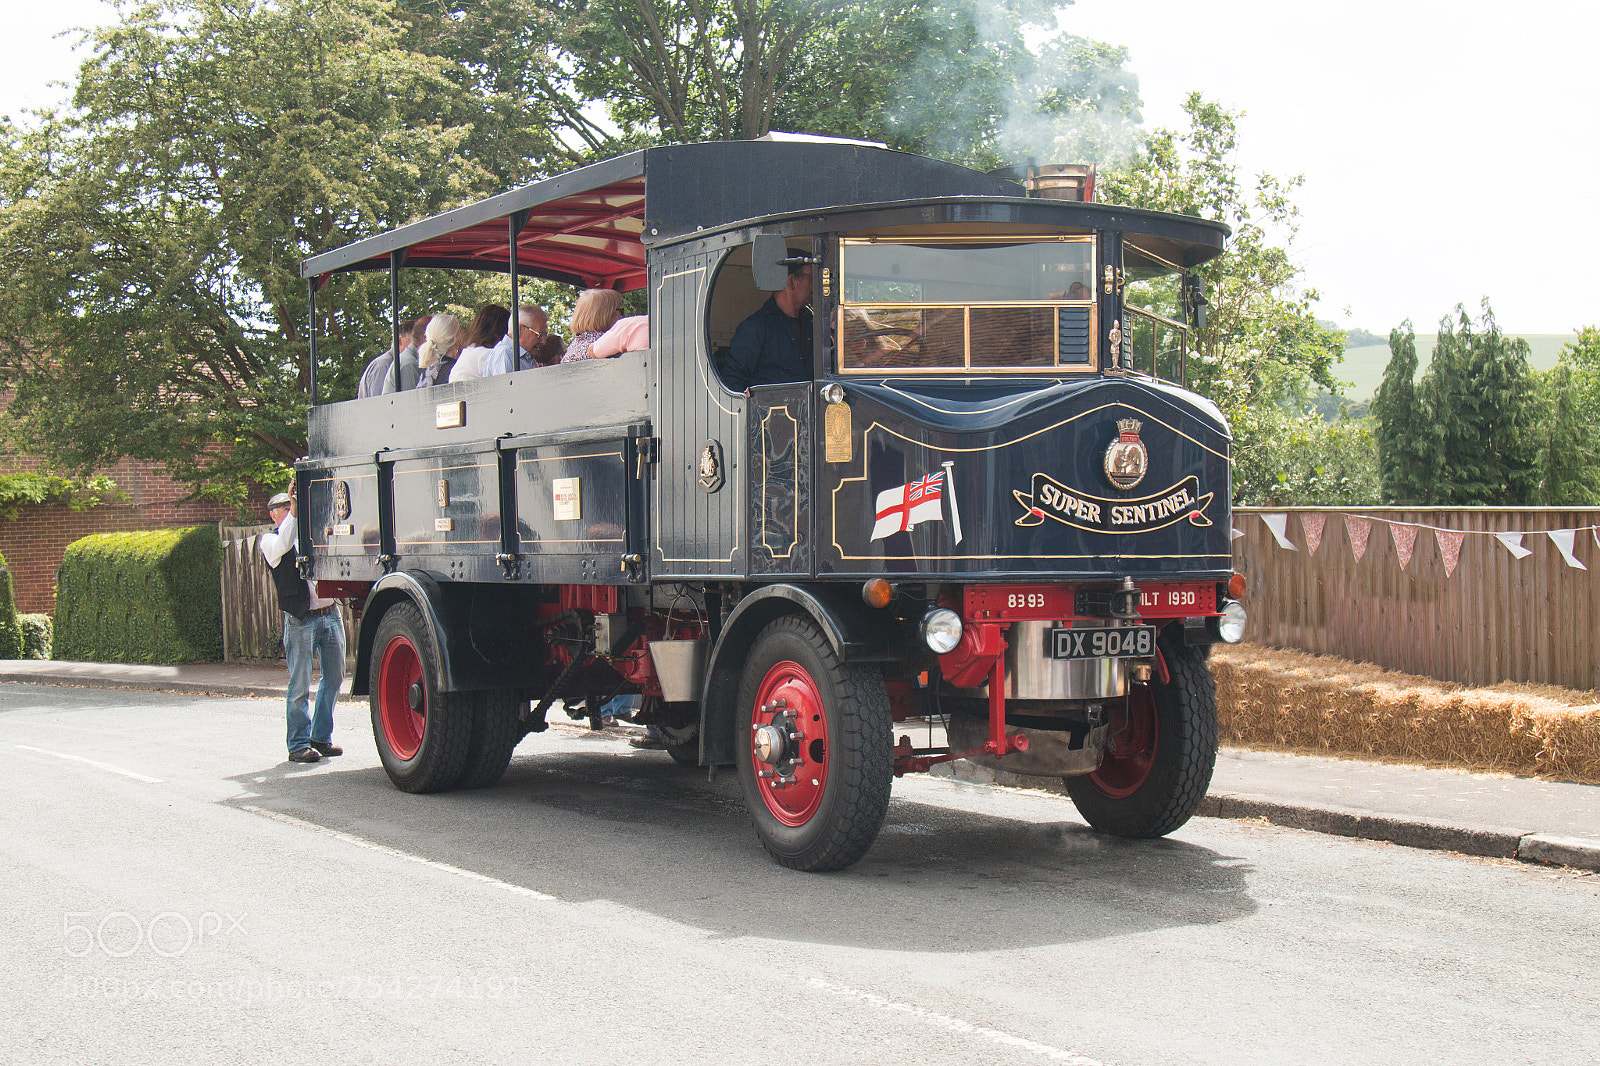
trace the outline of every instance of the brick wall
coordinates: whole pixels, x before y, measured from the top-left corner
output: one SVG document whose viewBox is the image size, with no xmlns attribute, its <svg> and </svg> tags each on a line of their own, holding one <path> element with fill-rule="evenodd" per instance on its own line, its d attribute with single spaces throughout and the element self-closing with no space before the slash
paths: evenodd
<svg viewBox="0 0 1600 1066">
<path fill-rule="evenodd" d="M 126 459 L 98 473 L 111 478 L 126 498 L 116 505 L 74 511 L 64 504 L 23 506 L 17 521 L 0 520 L 0 549 L 12 574 L 19 612 L 54 613 L 55 575 L 68 544 L 92 533 L 129 531 L 225 521 L 234 525 L 237 516 L 233 509 L 207 501 L 184 501 L 187 487 L 164 476 L 158 463 Z M 42 461 L 30 456 L 0 455 L 0 474 L 43 470 Z M 264 515 L 265 492 L 253 492 L 248 510 L 251 515 Z M 0 411 L 11 397 L 0 393 Z"/>
</svg>

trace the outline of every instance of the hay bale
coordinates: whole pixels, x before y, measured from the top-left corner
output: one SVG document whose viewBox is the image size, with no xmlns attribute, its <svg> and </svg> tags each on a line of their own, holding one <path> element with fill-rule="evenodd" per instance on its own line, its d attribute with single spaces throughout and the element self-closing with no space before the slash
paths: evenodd
<svg viewBox="0 0 1600 1066">
<path fill-rule="evenodd" d="M 1593 694 L 1547 686 L 1507 683 L 1485 688 L 1470 688 L 1331 657 L 1243 644 L 1214 650 L 1211 662 L 1216 681 L 1222 742 L 1241 746 L 1421 763 L 1586 783 L 1600 783 L 1600 705 Z"/>
</svg>

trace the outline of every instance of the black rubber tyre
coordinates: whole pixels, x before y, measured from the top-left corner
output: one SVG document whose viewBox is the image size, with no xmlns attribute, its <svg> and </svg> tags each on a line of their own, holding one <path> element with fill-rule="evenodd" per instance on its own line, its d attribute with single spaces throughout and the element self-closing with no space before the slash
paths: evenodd
<svg viewBox="0 0 1600 1066">
<path fill-rule="evenodd" d="M 782 865 L 804 871 L 842 870 L 860 859 L 872 846 L 885 818 L 893 779 L 892 724 L 887 692 L 881 673 L 873 667 L 841 663 L 826 640 L 809 619 L 791 616 L 773 622 L 757 637 L 741 680 L 734 737 L 738 771 L 747 807 L 763 847 Z M 769 764 L 760 762 L 752 742 L 758 727 L 772 724 L 778 715 L 769 705 L 781 698 L 795 714 L 794 729 L 802 739 L 785 742 L 801 758 Z M 759 778 L 758 770 L 773 771 L 774 777 Z M 796 780 L 778 787 L 785 773 Z"/>
<path fill-rule="evenodd" d="M 699 754 L 700 748 L 698 727 L 693 727 L 683 730 L 675 730 L 663 727 L 661 730 L 666 752 L 680 765 L 691 769 L 699 766 Z"/>
<path fill-rule="evenodd" d="M 465 767 L 472 732 L 474 693 L 438 693 L 423 620 L 417 609 L 409 603 L 393 606 L 379 622 L 374 640 L 370 705 L 376 745 L 386 773 L 397 788 L 412 793 L 435 792 L 455 787 Z"/>
<path fill-rule="evenodd" d="M 1083 817 L 1096 830 L 1125 838 L 1163 837 L 1183 825 L 1198 809 L 1208 789 L 1215 763 L 1218 740 L 1215 686 L 1202 650 L 1163 635 L 1159 645 L 1170 675 L 1170 682 L 1133 683 L 1128 700 L 1108 707 L 1117 748 L 1108 753 L 1095 773 L 1065 778 L 1066 789 Z"/>
<path fill-rule="evenodd" d="M 489 788 L 499 781 L 509 764 L 513 751 L 525 734 L 520 717 L 521 701 L 512 693 L 501 690 L 492 690 L 473 694 L 472 730 L 464 767 L 456 787 L 467 789 Z"/>
</svg>

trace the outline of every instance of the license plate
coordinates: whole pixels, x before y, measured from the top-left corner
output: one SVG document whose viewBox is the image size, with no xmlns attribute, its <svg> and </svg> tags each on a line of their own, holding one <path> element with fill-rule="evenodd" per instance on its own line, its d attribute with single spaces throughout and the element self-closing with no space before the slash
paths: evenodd
<svg viewBox="0 0 1600 1066">
<path fill-rule="evenodd" d="M 1050 651 L 1053 659 L 1146 657 L 1155 655 L 1156 629 L 1152 625 L 1135 627 L 1050 629 Z"/>
</svg>

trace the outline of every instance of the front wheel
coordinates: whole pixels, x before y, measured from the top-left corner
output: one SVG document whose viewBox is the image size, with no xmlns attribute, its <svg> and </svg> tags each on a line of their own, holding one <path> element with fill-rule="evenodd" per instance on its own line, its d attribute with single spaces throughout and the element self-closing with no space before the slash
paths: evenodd
<svg viewBox="0 0 1600 1066">
<path fill-rule="evenodd" d="M 1208 789 L 1214 767 L 1218 740 L 1215 686 L 1202 650 L 1182 643 L 1181 636 L 1174 640 L 1163 637 L 1159 645 L 1170 675 L 1167 682 L 1132 683 L 1126 701 L 1109 708 L 1109 748 L 1098 769 L 1087 775 L 1066 778 L 1067 791 L 1083 817 L 1096 830 L 1124 837 L 1141 838 L 1163 836 L 1182 826 L 1198 809 Z"/>
<path fill-rule="evenodd" d="M 454 787 L 462 776 L 469 752 L 473 723 L 472 694 L 438 692 L 423 620 L 417 608 L 408 603 L 394 606 L 380 620 L 374 640 L 376 682 L 371 686 L 370 707 L 376 745 L 386 773 L 397 788 L 412 793 L 434 792 Z"/>
<path fill-rule="evenodd" d="M 735 743 L 739 775 L 747 806 L 762 846 L 783 866 L 806 871 L 840 870 L 859 860 L 873 844 L 886 815 L 893 774 L 890 707 L 882 674 L 873 668 L 841 662 L 826 639 L 808 619 L 787 616 L 768 625 L 756 639 L 740 685 Z"/>
</svg>

